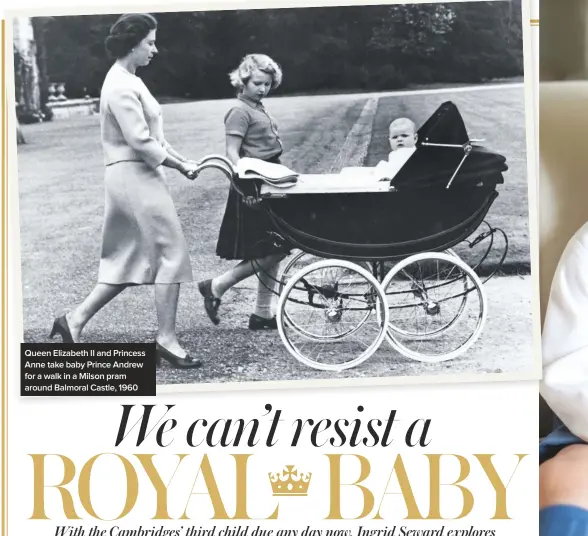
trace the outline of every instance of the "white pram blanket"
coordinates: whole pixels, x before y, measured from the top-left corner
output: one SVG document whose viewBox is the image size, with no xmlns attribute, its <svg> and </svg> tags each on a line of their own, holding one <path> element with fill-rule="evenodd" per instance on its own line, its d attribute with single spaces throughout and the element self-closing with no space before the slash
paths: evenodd
<svg viewBox="0 0 588 536">
<path fill-rule="evenodd" d="M 412 148 L 401 148 L 395 151 L 390 152 L 387 161 L 380 161 L 374 169 L 375 174 L 392 180 L 402 168 L 404 165 L 414 153 L 416 150 L 415 146 Z"/>
<path fill-rule="evenodd" d="M 277 186 L 287 187 L 291 186 L 297 182 L 298 174 L 285 166 L 278 164 L 268 162 L 258 159 L 245 157 L 238 160 L 236 167 L 236 171 L 239 178 L 245 179 L 249 178 L 256 179 L 260 179 L 269 184 Z"/>
<path fill-rule="evenodd" d="M 287 188 L 280 188 L 273 185 L 264 184 L 261 189 L 262 196 L 319 193 L 341 193 L 364 192 L 386 192 L 390 190 L 390 185 L 389 181 L 383 181 L 376 179 L 372 173 L 373 169 L 367 170 L 364 168 L 359 168 L 362 172 L 357 172 L 349 173 L 344 170 L 339 174 L 305 174 L 298 177 L 297 183 Z"/>
<path fill-rule="evenodd" d="M 282 165 L 269 163 L 251 158 L 243 158 L 238 161 L 236 168 L 239 178 L 246 179 L 262 179 L 265 183 L 261 189 L 261 195 L 268 196 L 290 194 L 329 193 L 374 192 L 385 192 L 390 190 L 393 179 L 413 153 L 415 149 L 404 149 L 390 153 L 388 161 L 382 161 L 375 168 L 361 167 L 351 167 L 343 168 L 340 173 L 326 174 L 299 174 Z"/>
</svg>

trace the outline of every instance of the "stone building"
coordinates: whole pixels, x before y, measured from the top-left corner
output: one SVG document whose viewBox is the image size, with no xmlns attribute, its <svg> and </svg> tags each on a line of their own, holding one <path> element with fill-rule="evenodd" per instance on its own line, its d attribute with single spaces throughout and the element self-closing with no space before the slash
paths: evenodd
<svg viewBox="0 0 588 536">
<path fill-rule="evenodd" d="M 26 117 L 28 121 L 42 118 L 41 111 L 42 104 L 41 99 L 40 76 L 37 58 L 37 47 L 31 18 L 26 17 L 18 17 L 13 20 L 13 36 L 15 79 L 15 98 L 19 117 Z"/>
</svg>

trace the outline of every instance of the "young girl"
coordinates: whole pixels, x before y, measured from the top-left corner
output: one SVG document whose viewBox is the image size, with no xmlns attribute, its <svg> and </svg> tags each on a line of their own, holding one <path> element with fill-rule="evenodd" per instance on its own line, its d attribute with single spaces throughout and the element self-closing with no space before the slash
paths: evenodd
<svg viewBox="0 0 588 536">
<path fill-rule="evenodd" d="M 276 319 L 272 311 L 273 291 L 280 261 L 289 253 L 283 244 L 277 243 L 270 233 L 273 227 L 268 215 L 251 201 L 259 185 L 256 180 L 239 181 L 239 186 L 249 198 L 243 199 L 236 191 L 230 190 L 218 240 L 216 254 L 226 260 L 237 259 L 242 261 L 224 274 L 199 283 L 199 289 L 204 299 L 205 311 L 216 326 L 220 321 L 218 312 L 223 294 L 236 284 L 257 272 L 260 278 L 255 309 L 249 320 L 249 329 L 277 329 Z M 230 74 L 231 84 L 238 89 L 237 102 L 225 116 L 226 153 L 233 164 L 241 157 L 251 157 L 278 164 L 283 148 L 275 123 L 261 103 L 270 91 L 278 87 L 283 79 L 280 67 L 267 55 L 253 54 L 245 57 L 237 69 Z"/>
</svg>

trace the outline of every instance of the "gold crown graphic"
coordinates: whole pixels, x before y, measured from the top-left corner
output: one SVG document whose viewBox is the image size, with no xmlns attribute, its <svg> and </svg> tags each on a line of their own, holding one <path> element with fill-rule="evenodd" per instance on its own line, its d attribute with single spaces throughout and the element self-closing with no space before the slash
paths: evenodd
<svg viewBox="0 0 588 536">
<path fill-rule="evenodd" d="M 282 473 L 268 473 L 274 496 L 306 496 L 310 482 L 312 473 L 299 473 L 294 465 L 286 465 Z"/>
</svg>

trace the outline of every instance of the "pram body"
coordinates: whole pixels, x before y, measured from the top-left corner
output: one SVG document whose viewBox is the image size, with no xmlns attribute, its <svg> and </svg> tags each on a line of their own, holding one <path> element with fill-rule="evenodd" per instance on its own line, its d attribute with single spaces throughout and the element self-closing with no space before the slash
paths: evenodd
<svg viewBox="0 0 588 536">
<path fill-rule="evenodd" d="M 416 150 L 390 182 L 367 183 L 348 187 L 326 188 L 322 191 L 306 187 L 281 188 L 264 184 L 259 191 L 260 208 L 267 211 L 274 225 L 267 239 L 285 241 L 300 252 L 289 260 L 279 278 L 278 324 L 280 335 L 289 351 L 299 360 L 315 368 L 326 370 L 341 370 L 358 365 L 373 354 L 384 339 L 405 356 L 423 361 L 440 361 L 454 358 L 464 353 L 479 338 L 487 315 L 487 300 L 476 270 L 488 256 L 493 246 L 495 233 L 500 232 L 504 238 L 504 252 L 493 273 L 499 269 L 507 253 L 507 238 L 502 231 L 490 226 L 469 243 L 473 246 L 487 239 L 488 246 L 480 263 L 473 267 L 467 265 L 450 249 L 473 235 L 480 227 L 498 195 L 497 187 L 504 182 L 503 174 L 508 168 L 504 157 L 472 142 L 457 107 L 446 101 L 419 130 Z M 456 337 L 456 324 L 461 323 L 472 300 L 476 300 L 471 325 L 464 337 Z M 215 156 L 202 162 L 224 170 L 236 190 L 241 179 L 227 161 L 219 165 L 209 163 Z M 344 340 L 355 340 L 358 351 L 340 350 Z M 359 333 L 369 322 L 373 323 L 369 336 L 358 340 Z M 443 337 L 449 337 L 450 344 L 442 349 L 436 348 Z M 322 346 L 320 350 L 307 350 L 306 341 Z M 304 343 L 292 342 L 296 337 L 302 338 Z M 311 326 L 302 324 L 309 316 Z M 315 326 L 323 323 L 323 332 Z M 305 175 L 306 184 L 313 182 Z M 451 289 L 448 295 L 438 295 Z"/>
</svg>

